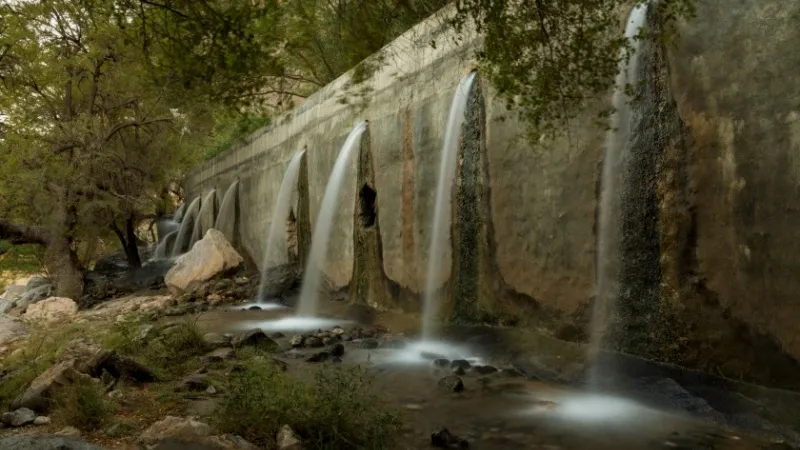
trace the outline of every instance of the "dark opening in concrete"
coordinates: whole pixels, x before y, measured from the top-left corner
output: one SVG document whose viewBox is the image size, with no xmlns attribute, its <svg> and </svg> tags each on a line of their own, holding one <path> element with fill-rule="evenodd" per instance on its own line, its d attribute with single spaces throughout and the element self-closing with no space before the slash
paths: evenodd
<svg viewBox="0 0 800 450">
<path fill-rule="evenodd" d="M 377 215 L 375 208 L 375 203 L 377 195 L 376 191 L 372 187 L 365 183 L 359 191 L 359 213 L 361 224 L 365 229 L 374 226 Z"/>
</svg>

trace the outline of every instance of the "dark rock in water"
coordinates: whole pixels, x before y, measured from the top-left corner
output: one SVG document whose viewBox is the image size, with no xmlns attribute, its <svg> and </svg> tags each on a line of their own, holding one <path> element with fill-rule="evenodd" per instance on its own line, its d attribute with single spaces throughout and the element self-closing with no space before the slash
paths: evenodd
<svg viewBox="0 0 800 450">
<path fill-rule="evenodd" d="M 442 429 L 431 434 L 431 446 L 438 448 L 451 449 L 460 449 L 469 448 L 469 443 L 464 439 L 458 437 L 449 432 L 446 428 L 442 428 Z"/>
<path fill-rule="evenodd" d="M 379 344 L 379 343 L 376 339 L 372 338 L 368 338 L 366 339 L 365 339 L 361 342 L 360 347 L 366 349 L 373 349 L 378 348 Z"/>
<path fill-rule="evenodd" d="M 3 413 L 0 419 L 4 425 L 15 427 L 20 427 L 32 423 L 36 417 L 36 413 L 32 410 L 24 407 L 15 410 L 15 411 Z"/>
<path fill-rule="evenodd" d="M 327 352 L 323 351 L 314 354 L 307 358 L 306 362 L 316 363 L 317 362 L 323 362 L 329 359 L 331 355 Z"/>
<path fill-rule="evenodd" d="M 344 345 L 340 343 L 338 343 L 334 345 L 328 350 L 331 355 L 335 357 L 340 357 L 344 355 L 345 351 Z"/>
<path fill-rule="evenodd" d="M 299 335 L 294 335 L 290 340 L 290 346 L 294 348 L 302 347 L 304 342 L 304 338 L 302 335 L 298 334 Z"/>
<path fill-rule="evenodd" d="M 444 358 L 440 358 L 433 361 L 433 365 L 436 367 L 442 368 L 447 367 L 451 364 L 449 360 Z"/>
<path fill-rule="evenodd" d="M 457 366 L 453 368 L 452 369 L 453 374 L 457 375 L 462 376 L 466 374 L 466 372 L 462 367 L 458 366 Z"/>
<path fill-rule="evenodd" d="M 328 336 L 326 336 L 322 338 L 322 342 L 324 346 L 331 345 L 335 340 L 335 338 Z"/>
<path fill-rule="evenodd" d="M 271 349 L 277 347 L 278 345 L 275 341 L 270 338 L 260 329 L 253 329 L 242 333 L 234 337 L 231 342 L 234 347 L 251 346 L 257 346 L 266 347 Z"/>
<path fill-rule="evenodd" d="M 322 339 L 319 338 L 314 336 L 308 336 L 310 337 L 306 337 L 303 343 L 304 346 L 310 348 L 316 348 L 321 347 L 324 345 Z"/>
<path fill-rule="evenodd" d="M 259 311 L 263 309 L 259 306 L 253 305 L 248 308 L 248 310 L 255 311 Z"/>
<path fill-rule="evenodd" d="M 471 363 L 469 361 L 461 359 L 456 359 L 458 360 L 453 360 L 450 365 L 450 367 L 454 369 L 457 367 L 462 368 L 460 369 L 466 370 L 470 368 L 471 367 Z"/>
<path fill-rule="evenodd" d="M 185 378 L 176 385 L 175 390 L 178 391 L 203 391 L 207 389 L 209 385 L 206 375 L 195 374 L 189 376 Z"/>
<path fill-rule="evenodd" d="M 463 381 L 457 376 L 451 375 L 440 379 L 437 384 L 440 389 L 451 392 L 462 392 L 464 389 Z"/>
<path fill-rule="evenodd" d="M 485 375 L 494 373 L 498 371 L 495 367 L 486 365 L 484 366 L 477 365 L 472 367 L 471 370 L 476 373 L 481 375 Z"/>
<path fill-rule="evenodd" d="M 18 435 L 0 439 L 0 449 L 15 450 L 104 450 L 104 448 L 89 443 L 76 437 L 47 435 L 37 436 L 32 436 Z"/>
<path fill-rule="evenodd" d="M 276 332 L 272 333 L 271 337 L 274 339 L 284 338 L 285 336 L 283 333 L 279 332 Z"/>
</svg>

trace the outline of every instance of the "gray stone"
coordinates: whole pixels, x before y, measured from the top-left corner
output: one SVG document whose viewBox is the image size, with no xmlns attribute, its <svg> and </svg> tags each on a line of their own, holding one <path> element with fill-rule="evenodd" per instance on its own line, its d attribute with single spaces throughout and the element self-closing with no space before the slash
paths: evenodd
<svg viewBox="0 0 800 450">
<path fill-rule="evenodd" d="M 19 408 L 11 412 L 7 412 L 3 414 L 1 420 L 3 424 L 13 427 L 18 427 L 33 423 L 36 418 L 35 412 L 28 408 Z"/>
<path fill-rule="evenodd" d="M 0 448 L 10 450 L 104 450 L 104 448 L 89 443 L 76 437 L 55 435 L 29 436 L 25 435 L 18 435 L 0 439 Z"/>
<path fill-rule="evenodd" d="M 27 282 L 26 286 L 26 290 L 29 291 L 38 288 L 42 286 L 51 285 L 50 280 L 44 277 L 34 276 Z"/>
<path fill-rule="evenodd" d="M 278 450 L 303 450 L 304 448 L 300 439 L 288 425 L 284 425 L 279 431 L 276 437 L 277 445 Z"/>
<path fill-rule="evenodd" d="M 278 347 L 277 343 L 266 335 L 261 329 L 253 329 L 252 330 L 246 331 L 234 337 L 231 342 L 234 347 L 251 346 L 258 346 L 273 349 Z"/>
<path fill-rule="evenodd" d="M 292 347 L 296 348 L 301 347 L 303 346 L 304 338 L 302 335 L 298 334 L 291 337 L 290 342 L 289 342 Z"/>
<path fill-rule="evenodd" d="M 81 431 L 76 428 L 71 426 L 67 426 L 55 433 L 55 435 L 60 436 L 77 437 L 81 436 Z"/>
<path fill-rule="evenodd" d="M 3 345 L 16 339 L 27 335 L 28 331 L 22 321 L 14 317 L 4 314 L 0 314 L 0 345 Z"/>
<path fill-rule="evenodd" d="M 202 374 L 194 374 L 188 376 L 179 382 L 175 387 L 175 391 L 205 391 L 209 386 L 207 376 Z"/>
<path fill-rule="evenodd" d="M 345 351 L 344 345 L 340 343 L 333 345 L 328 351 L 332 357 L 340 357 L 344 355 Z"/>
<path fill-rule="evenodd" d="M 213 347 L 222 347 L 226 346 L 230 344 L 230 339 L 222 335 L 215 333 L 208 333 L 203 336 L 204 342 L 209 345 Z"/>
<path fill-rule="evenodd" d="M 51 421 L 50 417 L 44 416 L 38 416 L 34 419 L 33 424 L 38 426 L 50 424 L 52 422 Z"/>
<path fill-rule="evenodd" d="M 323 346 L 324 345 L 322 339 L 319 338 L 315 336 L 309 336 L 304 339 L 303 347 L 314 348 L 318 348 Z"/>
<path fill-rule="evenodd" d="M 498 371 L 495 367 L 486 365 L 480 366 L 482 365 L 476 365 L 471 368 L 471 371 L 478 374 L 482 375 L 486 375 L 494 373 Z"/>
<path fill-rule="evenodd" d="M 227 347 L 223 347 L 215 350 L 201 357 L 201 362 L 205 364 L 212 364 L 224 362 L 225 360 L 229 360 L 235 358 L 235 351 L 231 348 Z"/>
<path fill-rule="evenodd" d="M 464 389 L 463 381 L 459 377 L 454 375 L 450 375 L 440 379 L 437 384 L 439 388 L 445 391 L 454 392 L 462 392 Z"/>
<path fill-rule="evenodd" d="M 15 306 L 14 302 L 2 299 L 0 299 L 0 314 L 5 314 Z"/>
<path fill-rule="evenodd" d="M 173 266 L 165 276 L 165 282 L 172 291 L 183 292 L 218 275 L 236 268 L 243 262 L 243 258 L 236 251 L 226 239 L 222 233 L 214 229 L 209 229 L 204 237 L 194 244 L 190 251 L 179 257 Z"/>
<path fill-rule="evenodd" d="M 210 426 L 202 422 L 190 419 L 171 416 L 167 416 L 162 420 L 153 424 L 138 437 L 137 444 L 139 449 L 148 450 L 169 450 L 186 449 L 219 450 L 256 450 L 258 448 L 239 437 L 229 435 L 215 436 Z"/>
</svg>

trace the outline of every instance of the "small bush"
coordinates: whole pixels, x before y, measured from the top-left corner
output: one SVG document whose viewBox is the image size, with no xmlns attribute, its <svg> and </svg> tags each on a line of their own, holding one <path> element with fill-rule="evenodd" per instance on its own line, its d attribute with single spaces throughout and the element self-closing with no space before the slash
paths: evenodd
<svg viewBox="0 0 800 450">
<path fill-rule="evenodd" d="M 397 417 L 383 409 L 383 404 L 370 390 L 369 382 L 361 368 L 343 369 L 338 366 L 324 368 L 317 375 L 313 386 L 290 378 L 265 358 L 255 358 L 246 364 L 244 372 L 233 374 L 228 380 L 228 395 L 221 406 L 216 425 L 221 431 L 241 435 L 255 444 L 274 449 L 276 435 L 281 425 L 288 424 L 305 441 L 307 448 L 332 450 L 347 449 L 377 450 L 391 447 L 391 437 L 400 424 Z"/>
<path fill-rule="evenodd" d="M 63 387 L 54 397 L 56 408 L 53 415 L 57 421 L 87 431 L 92 431 L 100 428 L 109 422 L 114 413 L 112 404 L 106 399 L 103 387 L 98 383 L 89 379 L 83 379 Z"/>
</svg>

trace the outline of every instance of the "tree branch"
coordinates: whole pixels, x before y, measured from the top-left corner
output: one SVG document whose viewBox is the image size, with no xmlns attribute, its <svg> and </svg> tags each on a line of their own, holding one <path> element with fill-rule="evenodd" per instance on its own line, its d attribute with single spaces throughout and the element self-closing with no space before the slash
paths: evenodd
<svg viewBox="0 0 800 450">
<path fill-rule="evenodd" d="M 0 239 L 7 240 L 12 244 L 16 245 L 23 244 L 36 244 L 47 245 L 47 239 L 45 231 L 41 227 L 18 225 L 13 223 L 5 219 L 0 218 Z"/>
</svg>

